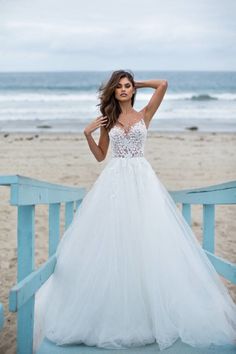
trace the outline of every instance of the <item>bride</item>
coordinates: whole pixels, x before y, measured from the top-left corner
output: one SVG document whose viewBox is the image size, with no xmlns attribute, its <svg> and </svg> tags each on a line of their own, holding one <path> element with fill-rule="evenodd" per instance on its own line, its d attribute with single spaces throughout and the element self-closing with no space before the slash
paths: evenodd
<svg viewBox="0 0 236 354">
<path fill-rule="evenodd" d="M 194 347 L 208 347 L 212 345 L 236 344 L 236 307 L 229 293 L 178 208 L 144 156 L 144 150 L 147 132 L 151 120 L 161 103 L 167 89 L 167 80 L 134 81 L 133 74 L 127 71 L 119 70 L 113 72 L 108 81 L 100 87 L 100 110 L 102 114 L 85 127 L 84 132 L 90 149 L 98 162 L 104 160 L 111 142 L 111 158 L 83 200 L 76 212 L 72 222 L 61 239 L 56 252 L 57 262 L 54 272 L 37 292 L 35 298 L 34 351 L 36 351 L 44 337 L 59 345 L 77 343 L 105 348 L 122 349 L 157 342 L 161 351 L 170 346 L 179 338 L 184 342 Z M 133 107 L 137 88 L 150 87 L 155 90 L 148 104 L 137 112 Z M 92 133 L 100 127 L 100 135 L 98 145 L 93 138 Z"/>
</svg>

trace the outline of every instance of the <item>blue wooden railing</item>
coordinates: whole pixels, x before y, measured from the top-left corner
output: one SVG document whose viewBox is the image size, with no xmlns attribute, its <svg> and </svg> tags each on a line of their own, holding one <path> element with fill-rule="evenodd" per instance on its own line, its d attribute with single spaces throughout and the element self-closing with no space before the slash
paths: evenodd
<svg viewBox="0 0 236 354">
<path fill-rule="evenodd" d="M 191 227 L 191 205 L 200 204 L 203 206 L 203 239 L 202 246 L 206 254 L 214 266 L 217 272 L 234 284 L 236 284 L 236 265 L 214 254 L 215 244 L 215 205 L 232 204 L 236 204 L 236 181 L 233 181 L 208 187 L 178 191 L 171 191 L 170 193 L 175 202 L 182 204 L 182 214 Z"/>
<path fill-rule="evenodd" d="M 34 308 L 34 300 L 36 291 L 40 288 L 53 272 L 56 264 L 56 259 L 55 252 L 60 239 L 59 224 L 60 226 L 60 205 L 65 202 L 65 230 L 69 225 L 73 219 L 73 215 L 79 206 L 85 194 L 85 188 L 72 188 L 40 181 L 17 175 L 13 176 L 0 176 L 0 184 L 11 187 L 10 204 L 18 207 L 17 226 L 17 284 L 10 290 L 9 297 L 9 310 L 13 312 L 17 312 L 17 354 L 32 354 L 33 338 Z M 214 255 L 214 237 L 215 205 L 222 204 L 236 204 L 236 181 L 198 189 L 178 191 L 171 191 L 170 194 L 176 203 L 181 203 L 183 215 L 191 226 L 191 204 L 203 204 L 203 248 L 219 274 L 220 274 L 236 285 L 236 265 L 226 260 Z M 34 244 L 34 230 L 35 208 L 39 204 L 47 204 L 49 207 L 49 259 L 35 271 L 34 256 L 35 249 Z M 38 353 L 59 353 L 59 347 L 44 343 Z M 186 353 L 186 349 L 177 343 L 175 348 L 170 348 L 167 353 L 173 353 L 177 351 Z M 3 323 L 3 310 L 0 305 L 0 328 Z M 75 353 L 83 353 L 87 350 L 83 348 Z M 219 353 L 229 353 L 221 348 Z M 189 354 L 195 352 L 187 348 Z M 73 353 L 67 347 L 67 352 Z M 201 351 L 205 354 L 208 351 Z M 141 352 L 145 353 L 146 349 Z"/>
<path fill-rule="evenodd" d="M 4 324 L 4 312 L 2 303 L 0 303 L 0 330 L 3 328 Z"/>
<path fill-rule="evenodd" d="M 53 273 L 56 262 L 55 252 L 60 239 L 60 205 L 65 202 L 65 230 L 69 225 L 73 218 L 73 214 L 79 206 L 85 194 L 85 188 L 75 188 L 58 185 L 40 181 L 17 175 L 11 176 L 0 176 L 0 185 L 10 186 L 10 204 L 16 206 L 18 210 L 17 217 L 17 279 L 18 283 L 10 290 L 9 299 L 9 311 L 13 312 L 17 312 L 17 354 L 32 354 L 33 337 L 34 303 L 35 293 L 48 278 Z M 34 232 L 35 210 L 35 205 L 46 204 L 49 206 L 49 258 L 39 269 L 35 270 L 35 260 L 34 256 L 35 250 L 35 236 Z"/>
</svg>

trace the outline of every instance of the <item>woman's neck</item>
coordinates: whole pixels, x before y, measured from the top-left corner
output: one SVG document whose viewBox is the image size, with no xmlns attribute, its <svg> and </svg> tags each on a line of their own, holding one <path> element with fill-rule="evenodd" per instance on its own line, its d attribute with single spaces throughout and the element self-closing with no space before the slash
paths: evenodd
<svg viewBox="0 0 236 354">
<path fill-rule="evenodd" d="M 120 103 L 121 113 L 123 115 L 125 115 L 130 114 L 135 112 L 135 111 L 131 105 L 129 104 L 131 103 L 126 104 L 128 103 Z"/>
</svg>

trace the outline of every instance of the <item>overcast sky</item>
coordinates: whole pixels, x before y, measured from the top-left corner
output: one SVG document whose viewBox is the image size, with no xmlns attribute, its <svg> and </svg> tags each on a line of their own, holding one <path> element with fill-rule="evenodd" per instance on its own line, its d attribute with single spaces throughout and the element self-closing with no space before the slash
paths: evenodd
<svg viewBox="0 0 236 354">
<path fill-rule="evenodd" d="M 0 71 L 99 70 L 129 69 L 134 70 L 236 70 L 236 0 L 143 0 L 83 0 L 0 0 Z"/>
</svg>

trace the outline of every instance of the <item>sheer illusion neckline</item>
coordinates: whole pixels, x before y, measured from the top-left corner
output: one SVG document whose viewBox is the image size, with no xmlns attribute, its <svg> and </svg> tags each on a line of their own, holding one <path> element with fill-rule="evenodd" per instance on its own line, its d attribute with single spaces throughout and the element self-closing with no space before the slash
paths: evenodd
<svg viewBox="0 0 236 354">
<path fill-rule="evenodd" d="M 115 128 L 117 128 L 121 130 L 126 134 L 128 134 L 132 128 L 133 128 L 138 124 L 141 122 L 143 122 L 143 124 L 146 130 L 147 130 L 147 128 L 143 117 L 131 125 L 127 131 L 125 130 L 127 129 L 123 128 L 119 125 L 115 124 L 114 127 L 112 127 L 112 129 Z"/>
</svg>

